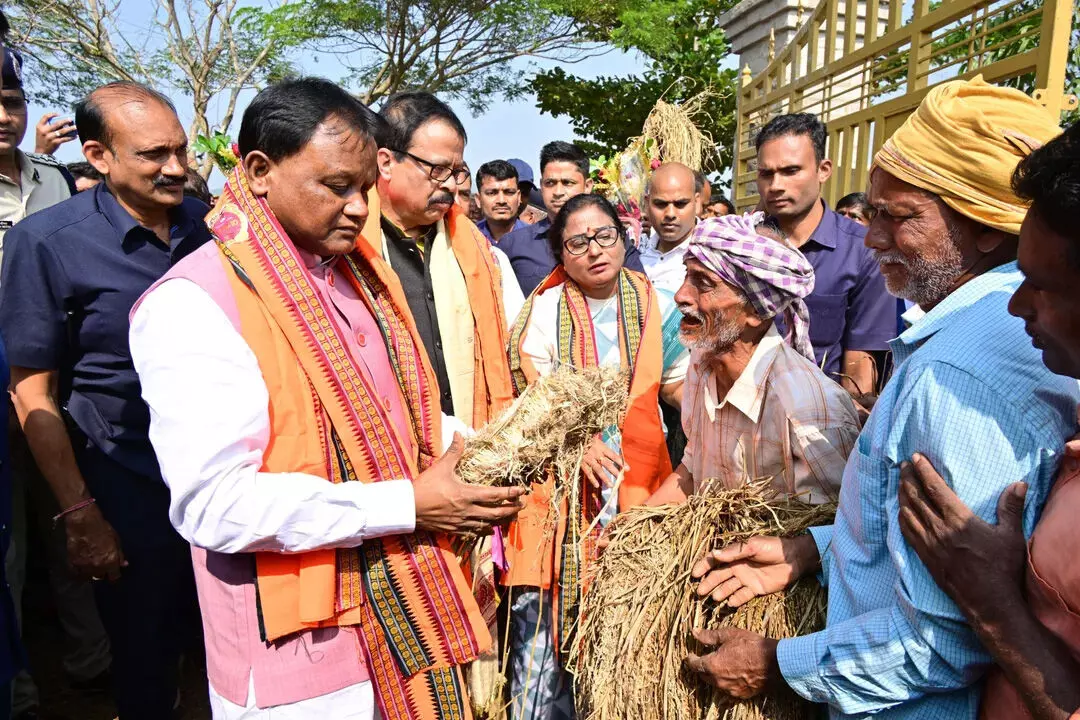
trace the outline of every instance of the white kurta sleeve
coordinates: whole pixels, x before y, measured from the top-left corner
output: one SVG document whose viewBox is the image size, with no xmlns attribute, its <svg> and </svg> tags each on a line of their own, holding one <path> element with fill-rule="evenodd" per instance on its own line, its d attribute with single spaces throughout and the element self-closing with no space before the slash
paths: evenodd
<svg viewBox="0 0 1080 720">
<path fill-rule="evenodd" d="M 179 533 L 195 546 L 222 553 L 262 551 L 288 553 L 358 545 L 366 538 L 413 532 L 415 524 L 415 504 L 410 480 L 334 484 L 310 474 L 259 472 L 270 437 L 269 395 L 254 353 L 206 291 L 186 279 L 172 279 L 151 291 L 133 315 L 129 337 L 132 356 L 151 415 L 150 435 L 165 481 L 171 491 L 170 520 Z"/>
<path fill-rule="evenodd" d="M 534 298 L 529 322 L 521 346 L 521 354 L 530 359 L 539 376 L 546 376 L 556 369 L 558 358 L 558 352 L 555 339 L 548 335 L 547 328 L 554 327 L 557 321 L 558 298 L 561 292 L 561 286 L 551 289 L 539 296 Z"/>
</svg>

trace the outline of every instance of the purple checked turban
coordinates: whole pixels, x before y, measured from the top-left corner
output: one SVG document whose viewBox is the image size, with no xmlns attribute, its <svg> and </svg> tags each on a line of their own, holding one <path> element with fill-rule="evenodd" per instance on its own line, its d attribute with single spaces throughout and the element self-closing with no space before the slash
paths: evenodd
<svg viewBox="0 0 1080 720">
<path fill-rule="evenodd" d="M 755 227 L 765 219 L 761 212 L 740 216 L 735 214 L 704 220 L 698 224 L 690 239 L 688 255 L 698 260 L 723 280 L 743 292 L 758 315 L 764 319 L 770 319 L 782 313 L 787 333 L 786 342 L 813 362 L 814 356 L 809 337 L 809 315 L 803 299 L 814 289 L 814 271 L 808 260 L 797 250 L 777 241 L 757 234 Z"/>
</svg>

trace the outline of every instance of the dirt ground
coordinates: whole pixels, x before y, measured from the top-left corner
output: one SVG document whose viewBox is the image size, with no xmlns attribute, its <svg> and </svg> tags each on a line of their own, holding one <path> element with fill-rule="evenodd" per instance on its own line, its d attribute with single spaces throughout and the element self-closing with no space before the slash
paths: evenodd
<svg viewBox="0 0 1080 720">
<path fill-rule="evenodd" d="M 39 711 L 41 720 L 113 720 L 116 716 L 115 706 L 109 694 L 95 694 L 79 692 L 71 687 L 62 667 L 61 659 L 64 640 L 63 633 L 50 597 L 48 580 L 43 567 L 36 566 L 32 555 L 24 598 L 25 620 L 23 638 L 27 649 L 31 672 L 38 686 L 41 704 Z M 209 720 L 210 713 L 208 701 L 204 658 L 185 658 L 181 681 L 181 710 L 178 720 Z"/>
</svg>

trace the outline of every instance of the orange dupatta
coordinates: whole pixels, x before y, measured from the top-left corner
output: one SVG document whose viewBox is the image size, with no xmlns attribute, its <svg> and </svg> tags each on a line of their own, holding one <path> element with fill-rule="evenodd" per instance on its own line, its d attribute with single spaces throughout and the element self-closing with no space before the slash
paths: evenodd
<svg viewBox="0 0 1080 720">
<path fill-rule="evenodd" d="M 618 285 L 621 364 L 631 370 L 628 411 L 621 427 L 623 456 L 630 468 L 619 486 L 618 509 L 641 505 L 671 472 L 658 403 L 663 358 L 662 323 L 652 285 L 644 275 L 623 268 Z M 511 567 L 504 584 L 554 588 L 558 638 L 565 639 L 576 615 L 584 568 L 596 558 L 595 541 L 601 530 L 597 527 L 584 537 L 600 507 L 599 494 L 582 480 L 581 505 L 576 512 L 578 525 L 568 527 L 566 502 L 556 518 L 551 518 L 550 498 L 554 488 L 554 479 L 534 488 L 525 507 L 510 528 L 507 556 Z M 575 367 L 595 367 L 598 361 L 590 311 L 582 292 L 559 265 L 526 302 L 511 333 L 510 362 L 517 393 L 538 377 L 538 372 L 521 349 L 530 324 L 534 299 L 551 288 L 563 283 L 558 322 L 559 360 Z M 552 521 L 557 522 L 555 534 L 549 532 Z"/>
<path fill-rule="evenodd" d="M 380 324 L 411 422 L 407 429 L 391 423 L 367 374 L 349 355 L 333 311 L 326 307 L 293 246 L 263 200 L 253 195 L 240 168 L 230 176 L 214 212 L 207 218 L 227 264 L 240 315 L 242 333 L 257 356 L 270 394 L 272 434 L 262 470 L 268 472 L 305 471 L 334 482 L 413 478 L 432 461 L 438 443 L 440 415 L 433 391 L 435 382 L 395 277 L 375 251 L 360 242 L 355 252 L 341 259 L 343 272 Z M 458 666 L 472 660 L 492 641 L 447 537 L 422 532 L 367 540 L 359 547 L 289 555 L 257 553 L 256 565 L 260 618 L 267 641 L 306 629 L 330 625 L 356 625 L 381 715 L 389 720 L 428 720 L 470 717 Z"/>
<path fill-rule="evenodd" d="M 505 349 L 508 341 L 506 317 L 501 294 L 502 280 L 499 266 L 492 253 L 490 244 L 463 212 L 454 205 L 445 218 L 448 239 L 465 280 L 472 312 L 474 329 L 474 359 L 475 363 L 472 428 L 479 428 L 495 417 L 513 401 L 514 395 Z M 381 251 L 383 244 L 381 224 L 381 201 L 374 187 L 368 194 L 369 216 L 360 234 L 370 247 Z M 395 274 L 394 282 L 399 285 Z"/>
</svg>

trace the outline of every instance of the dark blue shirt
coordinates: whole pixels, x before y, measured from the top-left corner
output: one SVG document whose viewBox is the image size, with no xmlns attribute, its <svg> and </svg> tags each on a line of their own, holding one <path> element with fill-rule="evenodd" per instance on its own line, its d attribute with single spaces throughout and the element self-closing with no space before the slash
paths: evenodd
<svg viewBox="0 0 1080 720">
<path fill-rule="evenodd" d="M 523 293 L 527 298 L 554 269 L 557 264 L 546 233 L 552 224 L 547 217 L 536 223 L 506 234 L 494 244 L 508 256 Z M 628 269 L 644 273 L 637 247 L 631 243 L 627 244 L 624 266 Z"/>
<path fill-rule="evenodd" d="M 476 225 L 480 232 L 492 243 L 496 243 L 488 226 L 487 218 L 480 220 Z M 507 234 L 530 226 L 519 218 L 516 218 L 513 226 Z"/>
<path fill-rule="evenodd" d="M 190 197 L 171 212 L 170 245 L 163 244 L 152 231 L 139 225 L 103 184 L 26 218 L 7 233 L 0 280 L 0 330 L 7 343 L 11 366 L 59 371 L 63 403 L 82 433 L 110 458 L 137 473 L 155 478 L 159 477 L 158 466 L 148 438 L 149 412 L 143 401 L 128 345 L 129 311 L 138 298 L 175 263 L 208 240 L 210 236 L 203 219 L 208 207 Z"/>
<path fill-rule="evenodd" d="M 0 686 L 12 679 L 16 673 L 23 665 L 23 657 L 12 597 L 5 575 L 5 563 L 0 561 Z M 12 516 L 12 482 L 8 442 L 8 413 L 5 407 L 0 414 L 0 560 L 6 557 L 10 539 Z M 9 369 L 3 343 L 0 339 L 0 383 L 7 388 L 9 381 Z M 0 697 L 0 703 L 8 702 L 8 698 Z"/>
<path fill-rule="evenodd" d="M 806 300 L 810 317 L 810 337 L 818 366 L 824 361 L 824 370 L 829 377 L 840 380 L 842 353 L 846 350 L 869 351 L 888 350 L 888 341 L 896 337 L 896 299 L 886 291 L 884 279 L 871 250 L 864 245 L 865 227 L 835 212 L 822 201 L 825 213 L 811 237 L 800 249 L 815 269 L 815 288 Z"/>
</svg>

